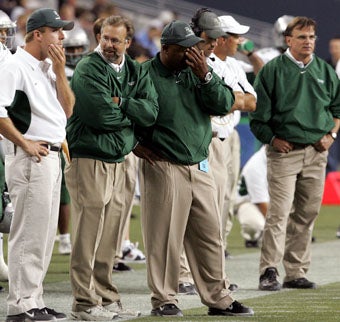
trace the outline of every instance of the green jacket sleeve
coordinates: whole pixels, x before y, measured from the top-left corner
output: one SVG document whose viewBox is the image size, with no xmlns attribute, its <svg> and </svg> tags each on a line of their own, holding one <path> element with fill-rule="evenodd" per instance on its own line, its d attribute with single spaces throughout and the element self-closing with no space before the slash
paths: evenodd
<svg viewBox="0 0 340 322">
<path fill-rule="evenodd" d="M 142 127 L 147 127 L 152 126 L 155 122 L 157 118 L 159 108 L 158 107 L 158 96 L 153 83 L 148 73 L 140 68 L 139 70 L 140 74 L 139 80 L 137 86 L 136 95 L 127 97 L 122 99 L 121 109 L 127 116 L 131 120 L 136 124 Z"/>
<path fill-rule="evenodd" d="M 254 88 L 257 94 L 257 104 L 256 111 L 249 113 L 250 126 L 251 130 L 255 136 L 258 140 L 265 144 L 269 144 L 274 134 L 271 128 L 270 123 L 272 117 L 271 88 L 269 85 L 268 78 L 264 74 L 262 69 L 257 76 L 254 83 Z"/>
<path fill-rule="evenodd" d="M 211 81 L 207 84 L 201 84 L 198 79 L 197 87 L 202 104 L 201 105 L 203 109 L 211 115 L 224 115 L 228 113 L 234 103 L 234 96 L 231 90 L 219 77 L 216 73 L 212 72 L 213 77 Z"/>
<path fill-rule="evenodd" d="M 329 108 L 334 118 L 336 118 L 340 119 L 340 81 L 336 74 L 332 72 L 331 76 L 332 90 L 331 97 L 332 95 L 332 100 L 330 104 Z"/>
<path fill-rule="evenodd" d="M 102 65 L 91 62 L 85 59 L 78 63 L 71 81 L 71 87 L 75 94 L 77 99 L 75 107 L 82 107 L 80 108 L 75 108 L 74 112 L 86 126 L 95 130 L 102 132 L 110 132 L 118 130 L 131 125 L 131 122 L 122 111 L 117 104 L 112 102 L 112 91 L 109 79 L 108 72 L 101 70 L 104 68 Z M 92 113 L 95 109 L 96 113 Z"/>
</svg>

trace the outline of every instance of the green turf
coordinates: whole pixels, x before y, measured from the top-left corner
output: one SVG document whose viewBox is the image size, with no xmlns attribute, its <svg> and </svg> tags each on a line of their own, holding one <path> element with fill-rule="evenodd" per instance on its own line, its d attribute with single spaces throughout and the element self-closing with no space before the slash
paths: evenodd
<svg viewBox="0 0 340 322">
<path fill-rule="evenodd" d="M 334 240 L 337 227 L 340 226 L 340 211 L 339 206 L 323 206 L 316 222 L 313 235 L 315 236 L 317 242 L 322 242 Z M 57 243 L 56 243 L 46 282 L 52 282 L 59 280 L 58 276 L 64 274 L 68 274 L 69 256 L 59 255 L 57 249 Z M 228 238 L 228 249 L 233 255 L 253 252 L 257 252 L 259 249 L 250 249 L 244 247 L 244 242 L 240 233 L 240 226 L 236 218 L 235 220 L 234 218 L 232 230 Z M 138 242 L 140 249 L 144 250 L 140 222 L 140 210 L 138 206 L 134 206 L 132 213 L 135 216 L 131 219 L 130 230 L 130 238 L 132 242 Z M 4 253 L 7 254 L 7 242 L 6 244 L 7 235 L 4 235 L 5 242 L 4 245 Z M 54 279 L 53 275 L 57 275 Z"/>
<path fill-rule="evenodd" d="M 319 288 L 315 290 L 294 290 L 275 292 L 272 294 L 248 300 L 242 301 L 245 305 L 256 308 L 254 317 L 209 317 L 207 314 L 207 307 L 201 307 L 183 311 L 184 317 L 175 319 L 182 322 L 195 321 L 239 321 L 274 322 L 318 322 L 339 321 L 340 314 L 339 295 L 340 283 L 334 283 Z M 164 321 L 159 318 L 146 316 L 142 318 L 136 319 L 133 321 Z"/>
<path fill-rule="evenodd" d="M 255 309 L 255 316 L 250 318 L 239 318 L 230 317 L 226 318 L 218 317 L 211 317 L 207 316 L 207 307 L 202 307 L 196 308 L 184 311 L 185 317 L 175 320 L 184 321 L 257 321 L 262 322 L 271 321 L 275 322 L 286 321 L 298 322 L 300 321 L 317 322 L 340 321 L 340 310 L 339 299 L 340 283 L 335 283 L 320 287 L 316 290 L 294 290 L 277 292 L 273 292 L 272 294 L 242 301 L 242 303 Z M 338 206 L 323 206 L 317 220 L 313 234 L 317 243 L 329 241 L 336 239 L 335 235 L 337 228 L 340 224 L 340 210 Z M 69 280 L 69 256 L 59 255 L 57 249 L 58 244 L 56 243 L 51 263 L 44 283 L 54 283 Z M 235 218 L 233 228 L 228 240 L 228 250 L 234 255 L 242 254 L 252 252 L 259 252 L 259 249 L 249 249 L 244 247 L 244 242 L 240 234 L 240 226 Z M 141 249 L 144 249 L 142 239 L 140 225 L 140 216 L 139 207 L 134 207 L 133 211 L 134 217 L 131 221 L 130 234 L 130 239 L 134 242 L 138 241 Z M 165 320 L 147 316 L 133 321 L 163 321 Z M 141 269 L 145 269 L 145 265 L 132 265 L 135 270 Z M 7 288 L 7 283 L 1 283 Z M 5 254 L 7 245 L 5 241 Z"/>
<path fill-rule="evenodd" d="M 340 225 L 340 210 L 338 206 L 323 206 L 315 225 L 314 234 L 317 242 L 322 242 L 334 240 L 337 227 Z M 45 283 L 63 281 L 68 279 L 69 260 L 69 256 L 59 255 L 57 249 L 57 242 L 52 259 L 47 276 L 46 275 Z M 234 222 L 233 228 L 228 238 L 228 250 L 234 255 L 260 251 L 257 249 L 253 249 L 245 248 L 243 239 L 240 233 L 240 226 L 236 218 Z M 138 241 L 140 249 L 144 250 L 140 224 L 140 214 L 139 207 L 135 206 L 133 209 L 134 218 L 131 219 L 130 230 L 130 238 L 132 242 Z M 144 265 L 132 265 L 134 269 L 144 269 Z"/>
<path fill-rule="evenodd" d="M 175 320 L 184 321 L 229 321 L 288 322 L 317 322 L 340 321 L 340 308 L 339 299 L 340 283 L 336 283 L 321 287 L 316 290 L 297 290 L 283 291 L 260 297 L 241 301 L 246 305 L 255 308 L 255 316 L 250 318 L 230 317 L 226 319 L 222 317 L 211 317 L 207 316 L 207 307 L 201 307 L 184 311 L 184 317 Z M 340 225 L 340 210 L 338 206 L 323 206 L 316 222 L 313 234 L 317 243 L 334 240 L 337 227 Z M 244 247 L 244 242 L 240 233 L 240 226 L 236 218 L 233 227 L 228 239 L 228 248 L 231 254 L 237 255 L 252 252 L 258 252 L 258 249 L 250 249 Z M 142 248 L 139 218 L 139 208 L 135 206 L 134 211 L 138 220 L 131 220 L 131 232 L 132 240 L 139 240 Z M 144 317 L 133 321 L 148 321 L 165 320 L 153 317 Z"/>
</svg>

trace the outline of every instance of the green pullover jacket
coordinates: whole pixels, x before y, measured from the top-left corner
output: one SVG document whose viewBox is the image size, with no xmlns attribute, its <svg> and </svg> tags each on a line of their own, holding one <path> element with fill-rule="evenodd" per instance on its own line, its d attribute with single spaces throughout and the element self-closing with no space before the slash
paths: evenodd
<svg viewBox="0 0 340 322">
<path fill-rule="evenodd" d="M 97 52 L 93 52 L 84 58 L 78 63 L 70 84 L 76 96 L 76 101 L 73 114 L 69 120 L 67 127 L 67 136 L 71 157 L 95 159 L 110 163 L 123 161 L 125 156 L 133 149 L 137 142 L 134 133 L 134 126 L 148 127 L 154 124 L 158 113 L 157 93 L 147 72 L 141 69 L 141 65 L 125 54 L 125 63 L 121 72 L 116 72 Z M 120 105 L 112 102 L 112 97 L 121 97 Z"/>
<path fill-rule="evenodd" d="M 283 54 L 266 64 L 260 71 L 255 80 L 254 87 L 258 95 L 256 111 L 249 114 L 250 118 L 250 127 L 255 136 L 263 143 L 268 144 L 274 136 L 293 143 L 304 144 L 313 144 L 318 141 L 334 127 L 334 123 L 333 118 L 340 118 L 340 94 L 339 79 L 331 66 L 321 59 L 315 56 L 311 62 L 302 69 L 285 54 Z"/>
<path fill-rule="evenodd" d="M 189 67 L 177 75 L 165 67 L 161 62 L 158 55 L 151 60 L 143 64 L 143 69 L 149 72 L 157 91 L 158 95 L 159 113 L 155 124 L 142 134 L 142 143 L 150 147 L 166 158 L 175 163 L 188 165 L 197 163 L 207 158 L 212 135 L 210 115 L 223 115 L 227 114 L 233 104 L 234 100 L 232 92 L 217 75 L 213 72 L 213 79 L 207 84 L 202 84 Z"/>
</svg>

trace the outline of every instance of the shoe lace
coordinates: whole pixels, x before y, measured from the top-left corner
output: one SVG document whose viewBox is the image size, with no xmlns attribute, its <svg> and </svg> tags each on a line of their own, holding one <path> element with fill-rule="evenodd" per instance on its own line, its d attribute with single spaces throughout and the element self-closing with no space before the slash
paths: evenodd
<svg viewBox="0 0 340 322">
<path fill-rule="evenodd" d="M 96 311 L 107 312 L 105 313 L 109 312 L 107 309 L 102 306 L 98 305 L 88 311 L 92 312 L 90 311 L 94 312 Z"/>
</svg>

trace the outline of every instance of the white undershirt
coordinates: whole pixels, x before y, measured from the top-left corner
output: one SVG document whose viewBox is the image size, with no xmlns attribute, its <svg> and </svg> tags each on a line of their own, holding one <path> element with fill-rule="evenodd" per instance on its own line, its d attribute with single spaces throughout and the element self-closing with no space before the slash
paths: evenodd
<svg viewBox="0 0 340 322">
<path fill-rule="evenodd" d="M 313 54 L 310 56 L 310 61 L 306 65 L 301 61 L 296 60 L 291 53 L 289 47 L 285 52 L 284 54 L 288 57 L 297 65 L 301 68 L 305 68 L 306 67 L 312 62 L 314 57 Z"/>
</svg>

